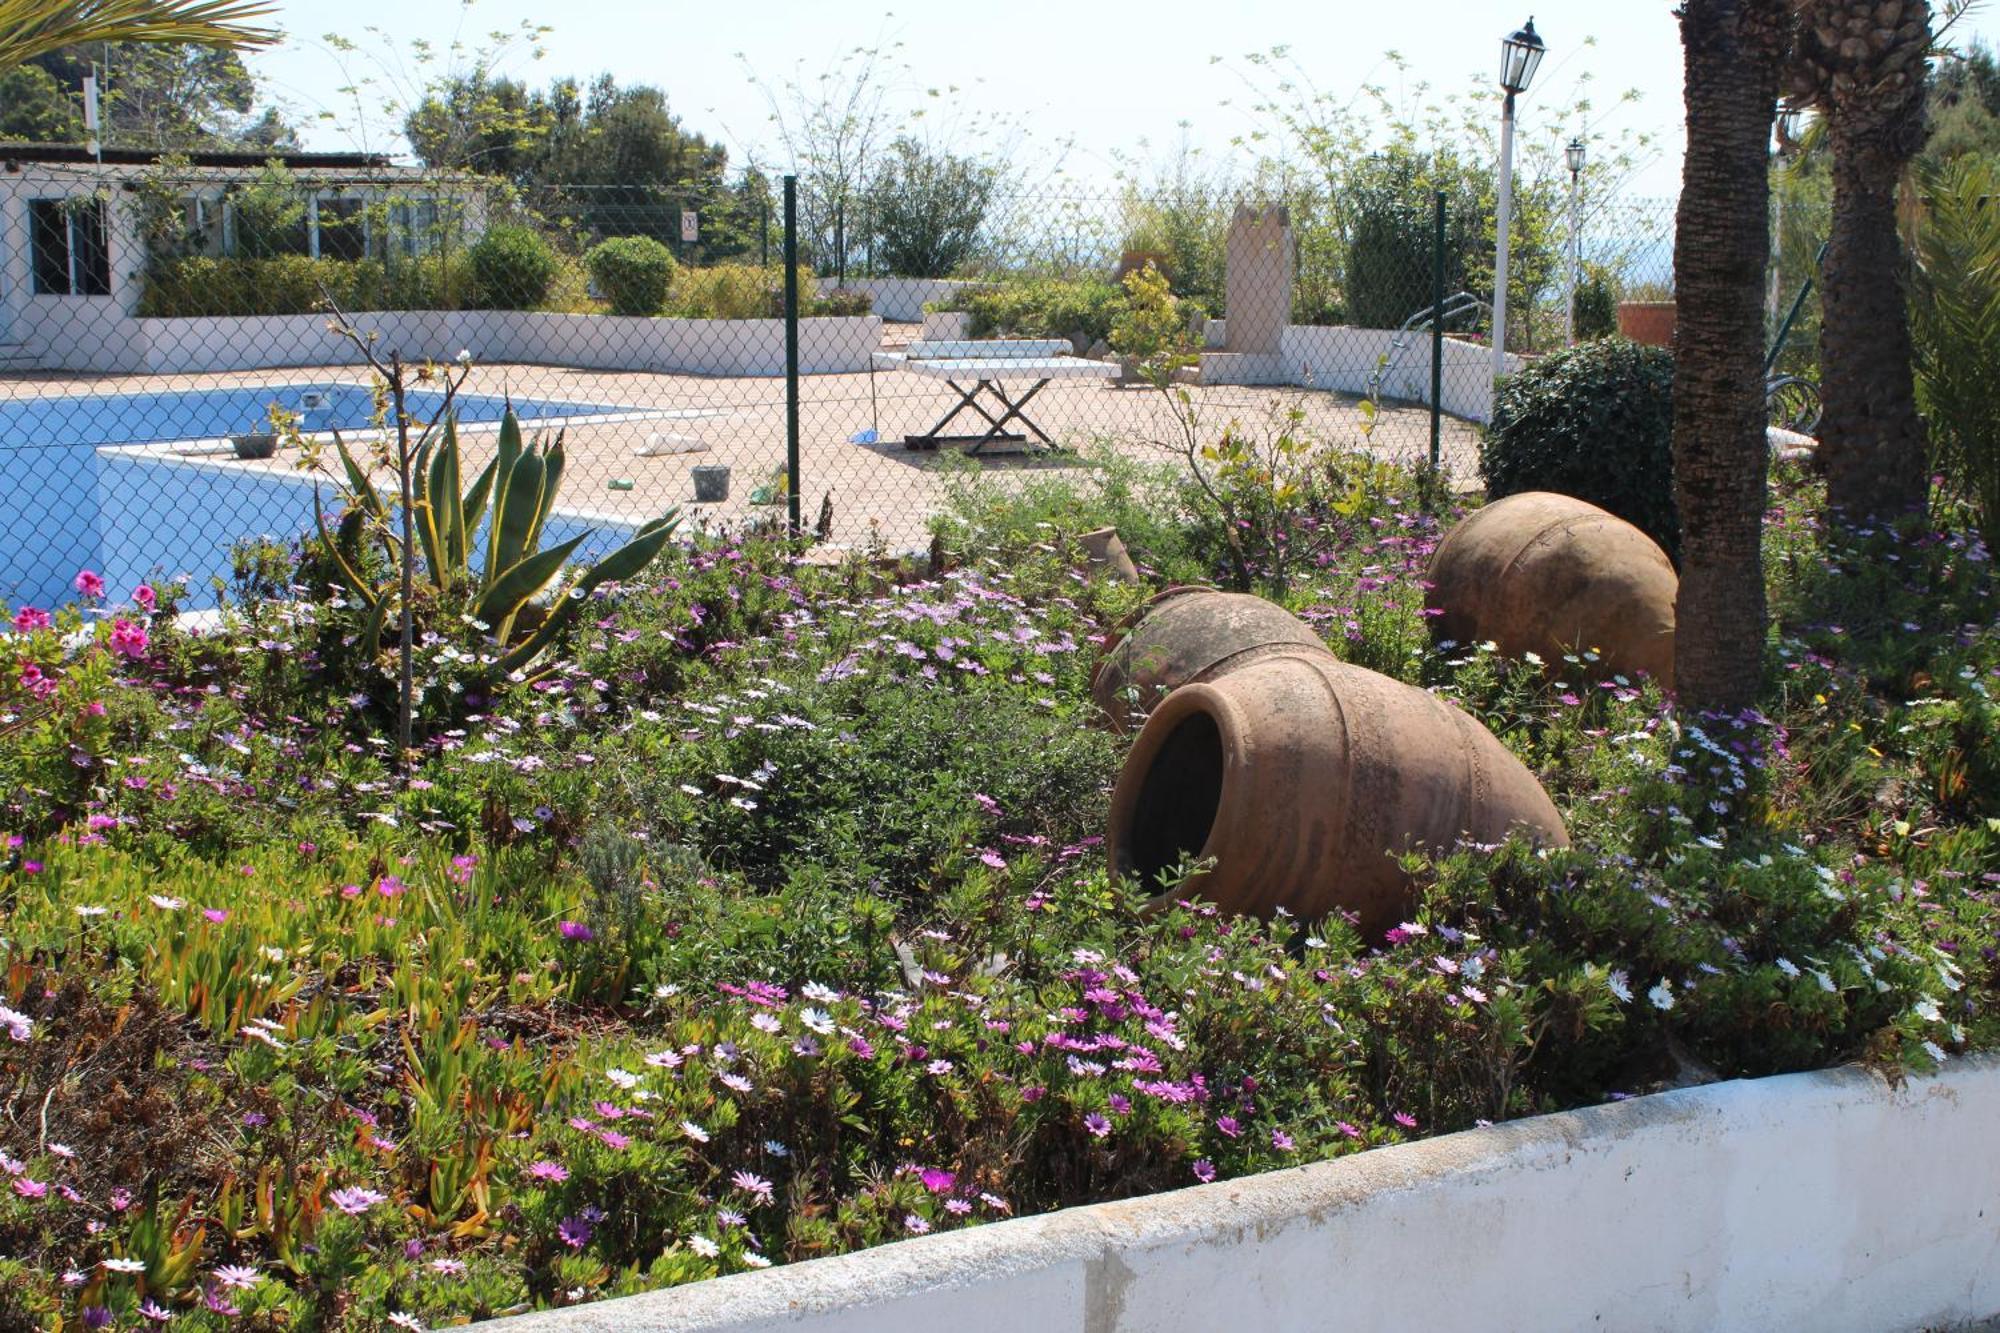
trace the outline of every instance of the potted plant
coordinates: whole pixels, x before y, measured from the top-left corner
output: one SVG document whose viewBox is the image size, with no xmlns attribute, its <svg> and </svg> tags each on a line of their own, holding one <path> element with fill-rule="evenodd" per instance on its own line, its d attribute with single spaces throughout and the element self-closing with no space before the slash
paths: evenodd
<svg viewBox="0 0 2000 1333">
<path fill-rule="evenodd" d="M 280 403 L 274 402 L 267 407 L 264 419 L 244 432 L 231 435 L 230 440 L 237 458 L 245 460 L 269 459 L 275 455 L 280 431 L 297 428 L 298 415 L 287 411 Z"/>
<path fill-rule="evenodd" d="M 1619 332 L 1629 340 L 1645 345 L 1666 347 L 1672 344 L 1676 321 L 1676 305 L 1671 288 L 1653 284 L 1648 284 L 1635 289 L 1616 306 Z"/>
<path fill-rule="evenodd" d="M 704 464 L 691 468 L 696 503 L 721 503 L 726 501 L 729 493 L 730 469 L 726 465 Z"/>
</svg>

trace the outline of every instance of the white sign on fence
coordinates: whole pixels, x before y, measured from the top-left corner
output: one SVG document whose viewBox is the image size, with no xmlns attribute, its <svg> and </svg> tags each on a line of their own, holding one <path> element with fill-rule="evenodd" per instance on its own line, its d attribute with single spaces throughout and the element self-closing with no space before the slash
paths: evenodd
<svg viewBox="0 0 2000 1333">
<path fill-rule="evenodd" d="M 698 213 L 693 210 L 683 210 L 681 214 L 681 238 L 683 242 L 691 243 L 698 240 Z"/>
</svg>

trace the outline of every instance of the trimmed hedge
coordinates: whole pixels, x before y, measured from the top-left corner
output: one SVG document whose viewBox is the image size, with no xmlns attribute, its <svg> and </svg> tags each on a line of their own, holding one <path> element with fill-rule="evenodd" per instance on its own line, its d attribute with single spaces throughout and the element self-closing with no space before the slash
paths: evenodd
<svg viewBox="0 0 2000 1333">
<path fill-rule="evenodd" d="M 599 294 L 606 300 L 613 314 L 632 316 L 654 316 L 664 308 L 678 268 L 668 247 L 649 236 L 622 236 L 603 241 L 586 253 L 584 261 Z"/>
<path fill-rule="evenodd" d="M 533 309 L 545 304 L 560 267 L 554 251 L 540 232 L 525 226 L 504 223 L 491 226 L 468 250 L 468 259 L 475 286 L 474 303 L 481 309 Z"/>
<path fill-rule="evenodd" d="M 313 259 L 302 255 L 261 258 L 223 258 L 192 256 L 156 261 L 147 272 L 137 311 L 144 318 L 209 318 L 319 313 L 327 295 L 347 310 L 422 310 L 462 308 L 474 293 L 476 282 L 464 251 L 449 256 L 403 260 L 390 267 L 377 260 Z"/>
</svg>

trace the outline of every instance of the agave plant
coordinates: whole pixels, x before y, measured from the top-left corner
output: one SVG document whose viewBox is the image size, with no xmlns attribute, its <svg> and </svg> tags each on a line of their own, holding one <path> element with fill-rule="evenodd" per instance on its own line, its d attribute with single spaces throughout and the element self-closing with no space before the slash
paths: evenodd
<svg viewBox="0 0 2000 1333">
<path fill-rule="evenodd" d="M 508 676 L 530 665 L 554 643 L 586 596 L 603 583 L 634 578 L 659 556 L 679 522 L 676 509 L 646 524 L 625 544 L 574 576 L 556 595 L 537 601 L 593 529 L 543 550 L 541 540 L 561 482 L 565 460 L 562 436 L 525 442 L 511 407 L 502 416 L 496 454 L 468 488 L 461 491 L 461 459 L 455 416 L 447 416 L 442 432 L 424 442 L 413 461 L 414 493 L 412 515 L 422 587 L 437 600 L 466 600 L 471 617 L 489 634 L 498 675 Z M 402 553 L 388 506 L 338 434 L 335 445 L 345 471 L 352 504 L 333 533 L 315 497 L 320 536 L 342 583 L 363 609 L 362 648 L 371 659 L 380 652 L 382 632 L 400 599 L 400 579 L 377 581 L 365 576 L 359 547 L 364 527 L 372 527 L 387 545 L 392 569 L 401 566 Z"/>
</svg>

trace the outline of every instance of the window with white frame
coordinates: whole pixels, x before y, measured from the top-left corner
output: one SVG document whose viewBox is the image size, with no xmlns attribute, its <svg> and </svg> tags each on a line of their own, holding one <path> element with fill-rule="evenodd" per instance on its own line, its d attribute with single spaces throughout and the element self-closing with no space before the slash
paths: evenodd
<svg viewBox="0 0 2000 1333">
<path fill-rule="evenodd" d="M 94 197 L 31 199 L 29 205 L 31 266 L 35 294 L 66 296 L 102 296 L 110 293 L 110 269 L 106 211 L 103 201 Z"/>
</svg>

